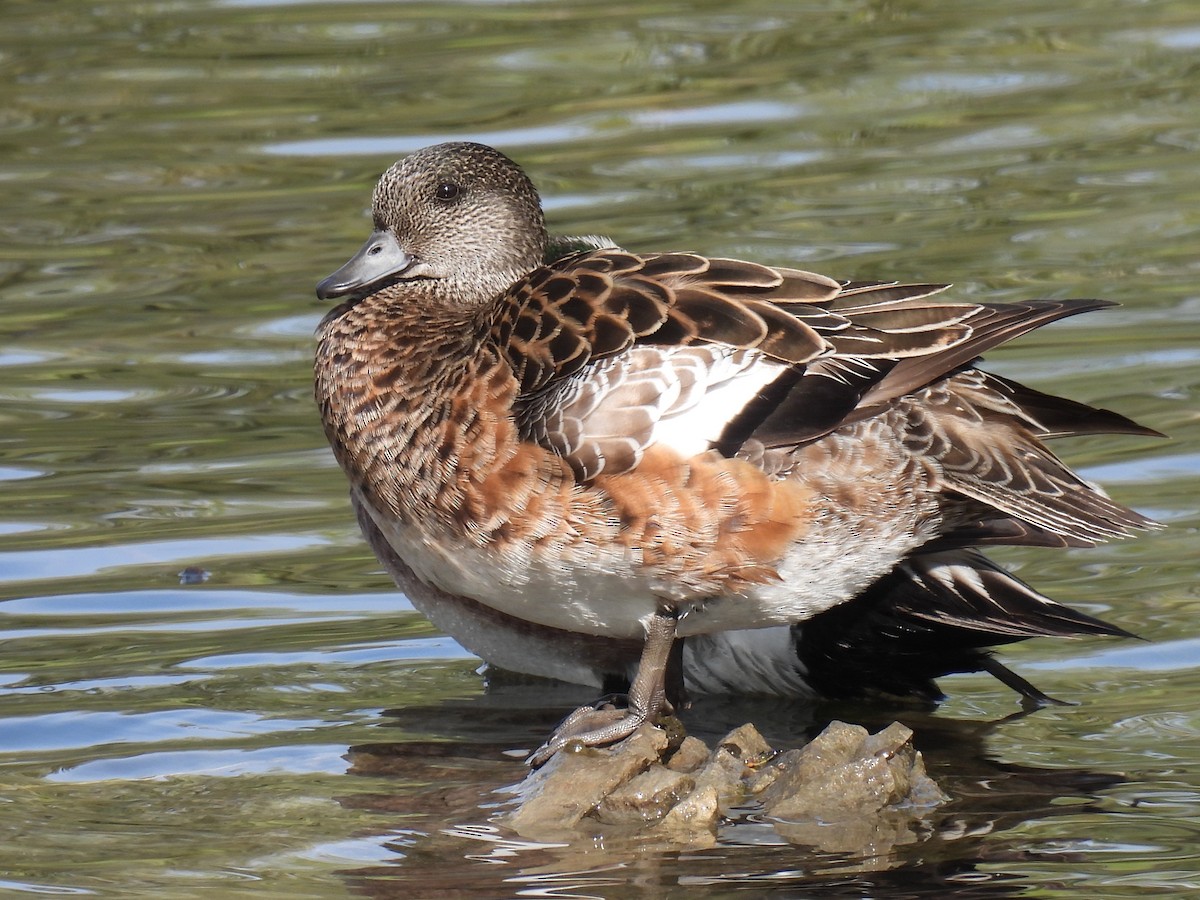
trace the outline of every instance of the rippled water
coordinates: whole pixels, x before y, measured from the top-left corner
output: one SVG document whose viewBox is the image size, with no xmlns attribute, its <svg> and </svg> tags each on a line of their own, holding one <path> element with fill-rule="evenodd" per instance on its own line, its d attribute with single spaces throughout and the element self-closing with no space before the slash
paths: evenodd
<svg viewBox="0 0 1200 900">
<path fill-rule="evenodd" d="M 0 38 L 0 307 L 0 774 L 0 891 L 131 896 L 723 896 L 731 891 L 945 896 L 1191 895 L 1200 888 L 1200 591 L 1196 588 L 1200 484 L 1200 68 L 1200 11 L 1191 2 L 729 3 L 306 3 L 6 3 Z M 399 154 L 451 136 L 494 142 L 523 162 L 543 189 L 554 228 L 609 233 L 634 249 L 691 249 L 806 266 L 838 277 L 952 279 L 968 297 L 1105 296 L 1123 308 L 1055 326 L 995 355 L 993 369 L 1136 416 L 1171 439 L 1084 439 L 1065 450 L 1070 460 L 1169 529 L 1095 551 L 1011 553 L 1005 558 L 1046 591 L 1142 635 L 1146 641 L 1031 642 L 1003 655 L 1047 692 L 1079 703 L 1017 718 L 1014 696 L 984 676 L 947 679 L 951 699 L 936 711 L 699 702 L 688 721 L 703 736 L 752 718 L 792 744 L 833 715 L 873 725 L 904 718 L 954 801 L 927 842 L 864 860 L 783 847 L 750 821 L 726 828 L 715 851 L 678 853 L 624 846 L 532 846 L 488 825 L 492 791 L 521 776 L 509 749 L 530 747 L 587 690 L 484 689 L 473 658 L 425 623 L 389 585 L 360 539 L 310 399 L 311 332 L 323 311 L 311 288 L 360 244 L 372 181 Z"/>
</svg>

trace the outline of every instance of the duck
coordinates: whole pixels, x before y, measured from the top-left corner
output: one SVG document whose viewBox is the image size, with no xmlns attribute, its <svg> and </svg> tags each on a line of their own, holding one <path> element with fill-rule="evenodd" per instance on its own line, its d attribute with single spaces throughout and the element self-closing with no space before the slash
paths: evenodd
<svg viewBox="0 0 1200 900">
<path fill-rule="evenodd" d="M 317 284 L 318 299 L 336 302 L 317 328 L 314 393 L 326 437 L 350 487 L 351 502 L 366 541 L 415 608 L 492 667 L 598 687 L 607 695 L 570 713 L 528 761 L 538 767 L 570 745 L 604 747 L 668 716 L 693 693 L 845 698 L 877 694 L 942 700 L 937 678 L 961 672 L 988 672 L 1035 704 L 1051 699 L 995 658 L 994 647 L 1036 636 L 1130 635 L 1123 629 L 1049 599 L 985 556 L 988 546 L 1087 547 L 1157 525 L 1073 472 L 1047 445 L 1054 438 L 1097 434 L 1159 435 L 1120 414 L 1038 391 L 978 367 L 982 354 L 1046 324 L 1113 305 L 1103 300 L 951 301 L 939 297 L 948 284 L 839 280 L 801 269 L 683 252 L 632 252 L 600 236 L 551 236 L 538 192 L 519 164 L 490 146 L 457 140 L 420 149 L 388 167 L 373 190 L 371 235 L 347 263 Z"/>
</svg>

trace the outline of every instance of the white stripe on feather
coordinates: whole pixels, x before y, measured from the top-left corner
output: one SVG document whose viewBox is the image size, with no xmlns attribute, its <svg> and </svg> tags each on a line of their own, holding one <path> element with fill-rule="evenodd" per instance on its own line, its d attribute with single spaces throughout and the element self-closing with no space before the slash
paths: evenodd
<svg viewBox="0 0 1200 900">
<path fill-rule="evenodd" d="M 668 447 L 685 459 L 707 451 L 719 441 L 725 429 L 759 393 L 786 371 L 786 366 L 769 360 L 752 351 L 730 350 L 715 357 L 712 364 L 699 373 L 698 388 L 681 397 L 677 405 L 665 408 L 653 434 L 653 443 Z"/>
</svg>

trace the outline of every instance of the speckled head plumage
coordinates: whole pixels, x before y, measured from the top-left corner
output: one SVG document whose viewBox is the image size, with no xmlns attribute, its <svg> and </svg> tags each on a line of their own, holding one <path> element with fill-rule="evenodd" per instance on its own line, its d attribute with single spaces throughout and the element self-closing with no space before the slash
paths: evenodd
<svg viewBox="0 0 1200 900">
<path fill-rule="evenodd" d="M 512 283 L 541 263 L 548 240 L 537 190 L 519 166 L 497 150 L 474 142 L 451 142 L 424 148 L 395 163 L 382 175 L 375 189 L 372 206 L 374 233 L 354 258 L 317 287 L 321 298 L 372 294 L 396 284 L 456 306 L 477 306 L 492 300 Z"/>
</svg>

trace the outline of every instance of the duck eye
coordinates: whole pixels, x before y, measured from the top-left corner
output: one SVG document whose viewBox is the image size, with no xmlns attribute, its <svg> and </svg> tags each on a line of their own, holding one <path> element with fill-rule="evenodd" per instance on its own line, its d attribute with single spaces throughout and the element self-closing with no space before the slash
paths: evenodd
<svg viewBox="0 0 1200 900">
<path fill-rule="evenodd" d="M 438 185 L 436 189 L 436 197 L 441 201 L 450 201 L 458 197 L 461 191 L 459 185 L 449 182 L 443 182 Z"/>
</svg>

